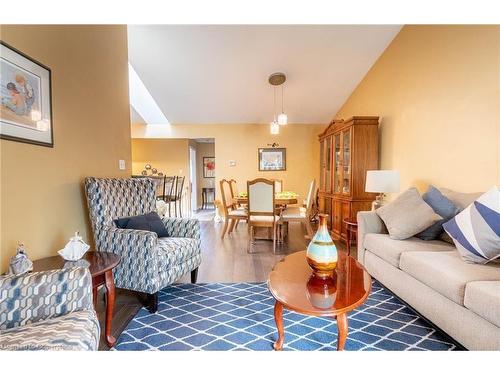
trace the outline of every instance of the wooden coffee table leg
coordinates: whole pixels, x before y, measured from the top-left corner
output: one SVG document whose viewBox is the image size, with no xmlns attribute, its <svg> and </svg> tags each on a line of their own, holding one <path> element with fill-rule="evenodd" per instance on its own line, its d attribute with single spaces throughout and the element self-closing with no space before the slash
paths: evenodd
<svg viewBox="0 0 500 375">
<path fill-rule="evenodd" d="M 106 341 L 109 347 L 113 347 L 116 342 L 116 338 L 111 335 L 111 326 L 112 322 L 114 305 L 115 301 L 115 287 L 113 277 L 112 270 L 108 270 L 110 271 L 105 272 L 105 282 L 107 297 L 105 323 L 105 333 Z"/>
<path fill-rule="evenodd" d="M 274 312 L 275 321 L 278 331 L 278 340 L 274 343 L 273 348 L 277 351 L 281 351 L 283 346 L 284 340 L 284 336 L 283 315 L 283 306 L 280 302 L 276 301 L 275 303 Z"/>
<path fill-rule="evenodd" d="M 337 323 L 338 329 L 338 336 L 337 351 L 340 351 L 344 349 L 348 331 L 348 327 L 347 316 L 344 312 L 344 314 L 340 314 L 336 316 Z"/>
<path fill-rule="evenodd" d="M 93 302 L 94 310 L 97 310 L 97 299 L 98 289 L 97 285 L 93 285 L 92 292 L 93 290 Z"/>
</svg>

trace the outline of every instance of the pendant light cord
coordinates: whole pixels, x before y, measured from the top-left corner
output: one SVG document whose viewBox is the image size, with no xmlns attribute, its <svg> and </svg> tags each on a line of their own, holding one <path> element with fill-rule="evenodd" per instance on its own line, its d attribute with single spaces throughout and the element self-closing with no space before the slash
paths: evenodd
<svg viewBox="0 0 500 375">
<path fill-rule="evenodd" d="M 274 100 L 273 111 L 274 121 L 276 121 L 276 86 L 273 87 L 274 91 Z"/>
</svg>

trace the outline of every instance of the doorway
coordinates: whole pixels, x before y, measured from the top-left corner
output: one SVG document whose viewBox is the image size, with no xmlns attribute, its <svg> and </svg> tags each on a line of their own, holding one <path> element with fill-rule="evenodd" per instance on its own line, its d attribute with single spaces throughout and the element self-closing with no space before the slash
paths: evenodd
<svg viewBox="0 0 500 375">
<path fill-rule="evenodd" d="M 190 199 L 191 212 L 193 213 L 197 212 L 198 207 L 197 180 L 197 155 L 195 147 L 189 146 L 190 174 L 189 172 L 190 180 L 190 193 L 191 201 Z"/>
</svg>

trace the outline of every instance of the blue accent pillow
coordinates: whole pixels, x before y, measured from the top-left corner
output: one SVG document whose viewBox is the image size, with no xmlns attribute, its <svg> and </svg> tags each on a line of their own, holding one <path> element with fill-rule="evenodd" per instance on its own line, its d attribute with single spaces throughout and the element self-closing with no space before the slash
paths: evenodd
<svg viewBox="0 0 500 375">
<path fill-rule="evenodd" d="M 485 264 L 491 261 L 495 261 L 500 259 L 500 192 L 496 186 L 491 189 L 482 195 L 459 214 L 444 224 L 444 228 L 453 240 L 458 251 L 465 262 L 472 263 Z"/>
<path fill-rule="evenodd" d="M 168 237 L 169 235 L 167 230 L 159 215 L 155 211 L 147 214 L 121 218 L 113 220 L 118 228 L 125 229 L 130 229 L 143 230 L 157 233 L 158 237 Z"/>
<path fill-rule="evenodd" d="M 427 192 L 422 195 L 422 199 L 439 215 L 443 218 L 415 236 L 424 240 L 434 240 L 439 238 L 443 231 L 443 224 L 455 216 L 460 212 L 460 208 L 456 206 L 453 202 L 443 195 L 438 189 L 431 185 L 428 189 Z"/>
</svg>

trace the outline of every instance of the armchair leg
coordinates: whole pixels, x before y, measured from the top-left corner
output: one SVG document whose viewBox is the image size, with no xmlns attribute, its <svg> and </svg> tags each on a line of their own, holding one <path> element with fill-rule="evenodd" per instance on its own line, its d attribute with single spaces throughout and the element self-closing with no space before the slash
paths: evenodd
<svg viewBox="0 0 500 375">
<path fill-rule="evenodd" d="M 191 282 L 192 284 L 196 284 L 197 280 L 198 272 L 198 267 L 196 268 L 195 269 L 191 271 Z"/>
<path fill-rule="evenodd" d="M 147 308 L 150 313 L 156 313 L 158 309 L 158 292 L 151 294 L 147 294 Z"/>
</svg>

